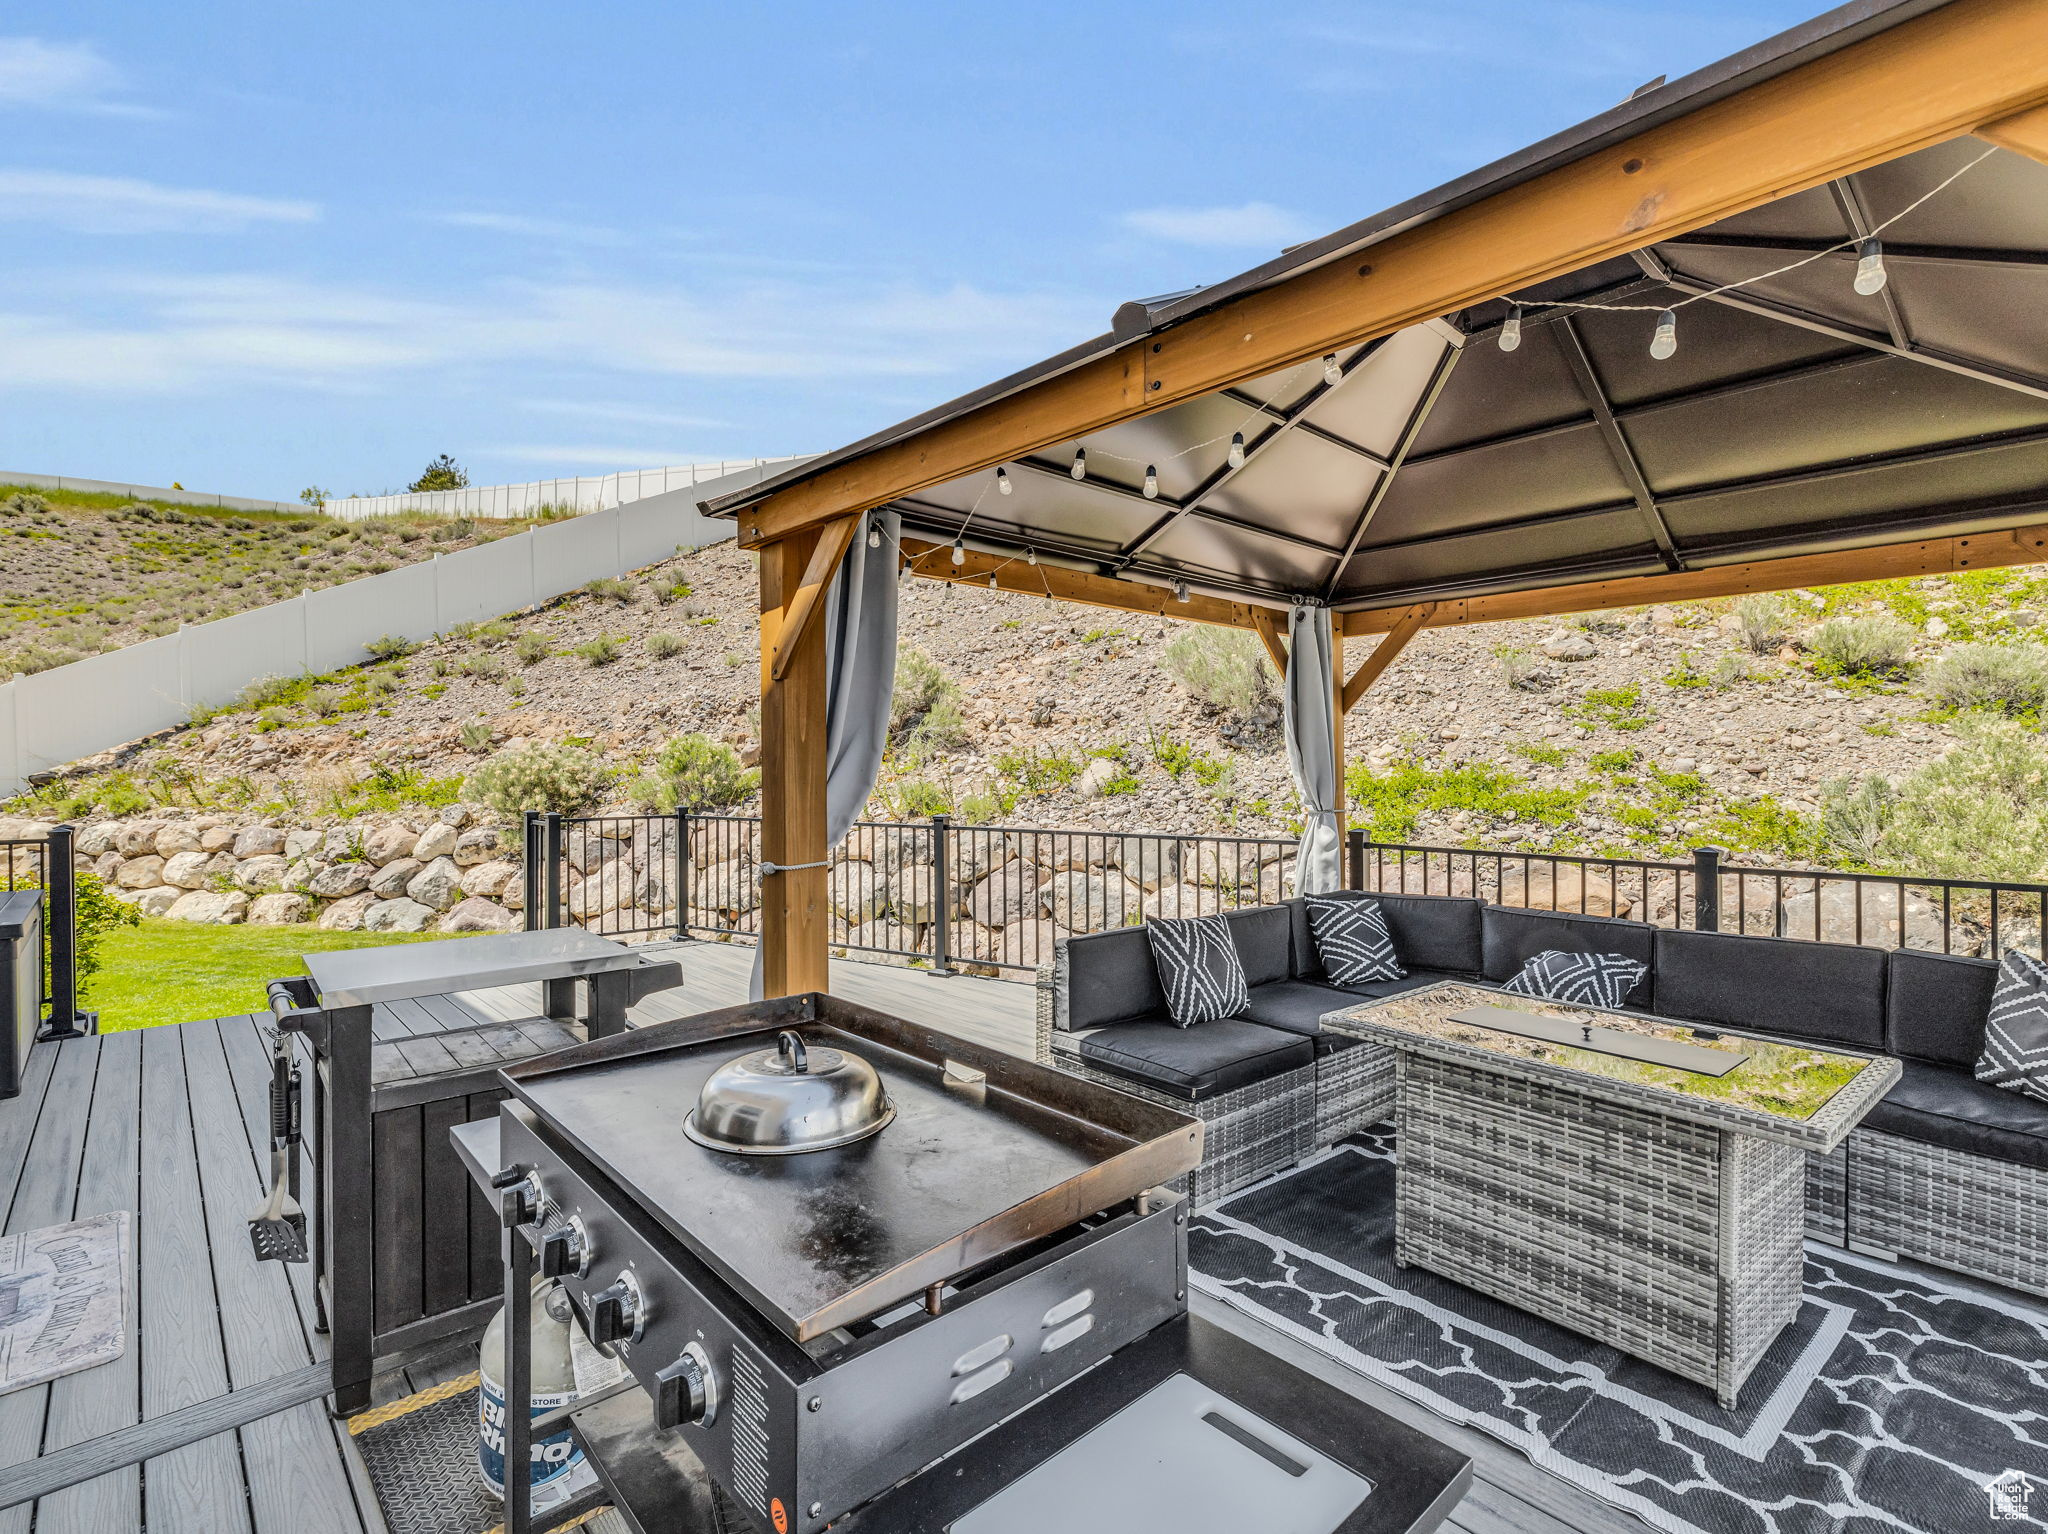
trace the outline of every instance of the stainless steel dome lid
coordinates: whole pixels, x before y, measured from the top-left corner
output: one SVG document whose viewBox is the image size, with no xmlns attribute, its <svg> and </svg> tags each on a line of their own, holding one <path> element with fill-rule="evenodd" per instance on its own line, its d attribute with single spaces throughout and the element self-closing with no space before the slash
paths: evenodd
<svg viewBox="0 0 2048 1534">
<path fill-rule="evenodd" d="M 781 1030 L 774 1047 L 744 1055 L 719 1067 L 704 1083 L 697 1106 L 684 1122 L 684 1132 L 696 1143 L 719 1151 L 756 1156 L 789 1155 L 843 1146 L 872 1135 L 888 1124 L 896 1114 L 873 1067 L 862 1057 L 841 1049 L 807 1046 L 797 1031 Z"/>
</svg>

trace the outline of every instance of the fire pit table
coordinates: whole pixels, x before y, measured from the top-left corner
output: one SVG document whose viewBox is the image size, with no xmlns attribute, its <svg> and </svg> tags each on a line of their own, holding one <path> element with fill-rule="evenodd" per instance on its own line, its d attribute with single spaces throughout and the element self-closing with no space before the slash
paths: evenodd
<svg viewBox="0 0 2048 1534">
<path fill-rule="evenodd" d="M 1397 1062 L 1396 1257 L 1491 1295 L 1710 1388 L 1731 1408 L 1747 1376 L 1800 1306 L 1806 1153 L 1832 1151 L 1900 1076 L 1897 1060 L 1707 1030 L 1660 1018 L 1595 1010 L 1448 982 L 1326 1015 L 1322 1027 L 1392 1048 Z"/>
</svg>

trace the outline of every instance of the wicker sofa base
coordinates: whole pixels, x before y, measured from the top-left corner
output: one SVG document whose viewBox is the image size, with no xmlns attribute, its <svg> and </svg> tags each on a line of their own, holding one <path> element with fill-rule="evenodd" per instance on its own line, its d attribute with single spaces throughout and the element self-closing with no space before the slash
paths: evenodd
<svg viewBox="0 0 2048 1534">
<path fill-rule="evenodd" d="M 1872 1247 L 2040 1296 L 2048 1296 L 2048 1171 L 1943 1148 L 1874 1131 L 1857 1130 L 1849 1138 L 1846 1183 L 1846 1230 L 1850 1244 Z"/>
</svg>

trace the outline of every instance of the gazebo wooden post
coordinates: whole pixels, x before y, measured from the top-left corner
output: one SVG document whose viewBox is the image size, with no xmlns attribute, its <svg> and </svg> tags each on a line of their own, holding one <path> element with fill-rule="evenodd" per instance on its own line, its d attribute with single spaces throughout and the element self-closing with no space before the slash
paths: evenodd
<svg viewBox="0 0 2048 1534">
<path fill-rule="evenodd" d="M 759 548 L 759 628 L 761 663 L 762 860 L 790 870 L 762 875 L 760 936 L 765 997 L 827 990 L 829 923 L 826 867 L 797 867 L 826 860 L 826 701 L 825 624 L 805 622 L 778 663 L 778 641 L 797 610 L 798 596 L 820 535 L 814 528 Z"/>
</svg>

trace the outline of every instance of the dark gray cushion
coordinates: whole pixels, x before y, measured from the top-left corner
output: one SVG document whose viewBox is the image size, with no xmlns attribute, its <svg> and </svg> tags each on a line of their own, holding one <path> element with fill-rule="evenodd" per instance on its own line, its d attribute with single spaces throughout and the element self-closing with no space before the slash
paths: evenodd
<svg viewBox="0 0 2048 1534">
<path fill-rule="evenodd" d="M 1646 923 L 1617 918 L 1488 906 L 1482 912 L 1483 976 L 1499 984 L 1518 974 L 1528 960 L 1541 952 L 1617 954 L 1653 966 L 1654 928 Z M 1654 971 L 1629 992 L 1624 1006 L 1637 1010 L 1653 1010 Z"/>
<path fill-rule="evenodd" d="M 1306 1035 L 1317 1034 L 1322 1014 L 1354 1006 L 1365 1000 L 1404 993 L 1456 977 L 1440 972 L 1418 971 L 1396 980 L 1369 982 L 1353 987 L 1335 987 L 1323 982 L 1287 981 L 1275 982 L 1252 988 L 1249 1005 L 1239 1013 L 1241 1017 L 1274 1028 Z"/>
<path fill-rule="evenodd" d="M 1152 956 L 1150 942 L 1141 926 L 1063 939 L 1060 944 L 1067 975 L 1064 1015 L 1055 1019 L 1062 1028 L 1083 1029 L 1165 1010 L 1167 1002 Z"/>
<path fill-rule="evenodd" d="M 1242 909 L 1227 913 L 1227 921 L 1249 986 L 1289 979 L 1291 927 L 1289 912 L 1282 905 Z"/>
<path fill-rule="evenodd" d="M 1915 1060 L 1905 1060 L 1901 1080 L 1865 1118 L 1861 1127 L 1956 1151 L 2048 1170 L 2048 1103 L 1974 1079 L 1969 1073 Z"/>
<path fill-rule="evenodd" d="M 1886 952 L 1876 948 L 1769 937 L 1659 929 L 1654 938 L 1656 1011 L 1672 1017 L 1874 1050 L 1884 1049 Z"/>
<path fill-rule="evenodd" d="M 1113 1024 L 1079 1039 L 1080 1055 L 1100 1069 L 1189 1100 L 1199 1100 L 1224 1093 L 1312 1063 L 1315 1054 L 1310 1039 L 1231 1017 L 1182 1028 L 1161 1012 L 1150 1017 Z"/>
<path fill-rule="evenodd" d="M 1887 1048 L 1895 1055 L 1970 1071 L 1982 1051 L 1985 1023 L 1998 977 L 1996 961 L 1900 949 L 1890 953 L 1887 998 Z"/>
<path fill-rule="evenodd" d="M 1438 970 L 1461 978 L 1479 975 L 1482 962 L 1481 923 L 1482 902 L 1464 897 L 1338 891 L 1330 893 L 1337 898 L 1368 898 L 1378 901 L 1394 942 L 1395 954 L 1404 968 Z M 1322 981 L 1327 977 L 1315 949 L 1303 901 L 1297 899 L 1287 902 L 1293 929 L 1293 977 Z"/>
</svg>

